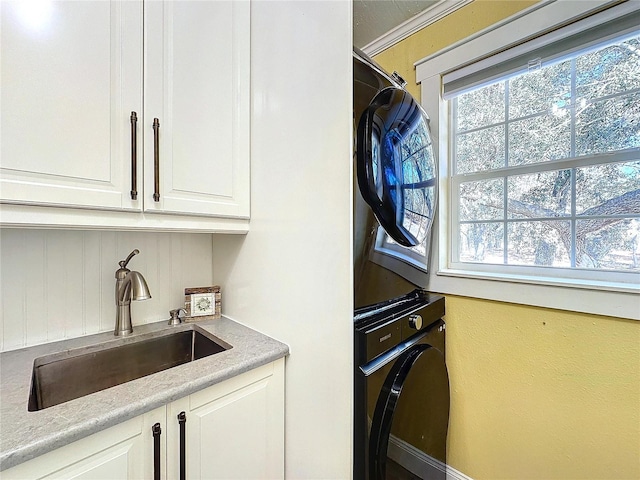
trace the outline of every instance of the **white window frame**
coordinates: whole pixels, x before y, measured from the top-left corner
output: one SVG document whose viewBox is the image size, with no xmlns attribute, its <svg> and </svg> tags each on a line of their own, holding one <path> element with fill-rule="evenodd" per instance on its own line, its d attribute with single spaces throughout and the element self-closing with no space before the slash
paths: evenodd
<svg viewBox="0 0 640 480">
<path fill-rule="evenodd" d="M 564 277 L 553 272 L 549 277 L 533 276 L 525 269 L 513 269 L 511 273 L 457 269 L 450 263 L 451 207 L 451 193 L 448 128 L 448 103 L 442 99 L 442 75 L 473 62 L 582 18 L 619 2 L 607 0 L 590 1 L 552 0 L 542 2 L 500 23 L 427 58 L 416 62 L 416 81 L 421 84 L 422 104 L 430 118 L 434 143 L 439 161 L 439 213 L 434 228 L 432 267 L 428 273 L 412 268 L 408 264 L 387 259 L 384 266 L 391 268 L 406 278 L 435 292 L 551 308 L 640 320 L 640 284 L 618 283 L 587 278 L 577 279 Z M 609 15 L 618 10 L 640 9 L 640 2 L 627 2 L 607 9 Z"/>
</svg>

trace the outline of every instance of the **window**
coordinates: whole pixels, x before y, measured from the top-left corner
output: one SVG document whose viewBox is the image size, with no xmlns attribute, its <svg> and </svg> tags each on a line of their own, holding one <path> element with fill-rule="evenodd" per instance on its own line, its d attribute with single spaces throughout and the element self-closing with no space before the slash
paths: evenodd
<svg viewBox="0 0 640 480">
<path fill-rule="evenodd" d="M 378 227 L 372 261 L 385 266 L 387 265 L 382 254 L 396 259 L 413 268 L 416 268 L 425 272 L 427 271 L 431 241 L 431 235 L 426 236 L 423 242 L 411 248 L 403 247 L 396 242 L 385 232 L 383 228 Z M 402 274 L 402 270 L 397 273 Z"/>
<path fill-rule="evenodd" d="M 452 157 L 452 263 L 464 268 L 468 263 L 592 270 L 587 274 L 594 278 L 594 271 L 640 272 L 640 29 L 590 47 L 587 51 L 542 64 L 539 58 L 529 61 L 526 71 L 504 77 L 485 86 L 472 88 L 451 98 L 449 123 Z"/>
<path fill-rule="evenodd" d="M 416 79 L 421 87 L 421 102 L 430 118 L 439 164 L 439 211 L 429 274 L 413 275 L 412 280 L 430 291 L 640 320 L 637 295 L 640 291 L 640 238 L 640 3 L 594 0 L 590 2 L 540 2 L 518 14 L 430 56 L 416 62 Z"/>
</svg>

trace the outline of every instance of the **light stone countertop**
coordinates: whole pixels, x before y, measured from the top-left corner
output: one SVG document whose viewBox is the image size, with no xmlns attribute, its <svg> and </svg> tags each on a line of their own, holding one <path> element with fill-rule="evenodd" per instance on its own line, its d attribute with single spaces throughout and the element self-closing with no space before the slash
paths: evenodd
<svg viewBox="0 0 640 480">
<path fill-rule="evenodd" d="M 109 332 L 30 347 L 0 354 L 0 471 L 4 470 L 124 421 L 140 415 L 197 391 L 288 355 L 289 346 L 222 316 L 218 319 L 169 327 L 166 321 L 134 327 L 134 335 L 118 338 Z M 105 342 L 126 343 L 143 334 L 162 336 L 170 328 L 174 331 L 190 329 L 195 326 L 203 329 L 233 347 L 228 350 L 57 405 L 38 411 L 29 412 L 27 408 L 34 358 L 72 349 L 84 348 Z"/>
</svg>

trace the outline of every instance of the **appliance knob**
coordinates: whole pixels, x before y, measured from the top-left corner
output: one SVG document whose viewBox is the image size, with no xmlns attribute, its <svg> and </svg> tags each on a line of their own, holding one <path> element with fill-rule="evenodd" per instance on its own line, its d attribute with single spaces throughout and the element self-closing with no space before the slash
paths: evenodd
<svg viewBox="0 0 640 480">
<path fill-rule="evenodd" d="M 414 329 L 419 330 L 421 329 L 423 325 L 423 320 L 420 314 L 409 315 L 409 326 Z"/>
</svg>

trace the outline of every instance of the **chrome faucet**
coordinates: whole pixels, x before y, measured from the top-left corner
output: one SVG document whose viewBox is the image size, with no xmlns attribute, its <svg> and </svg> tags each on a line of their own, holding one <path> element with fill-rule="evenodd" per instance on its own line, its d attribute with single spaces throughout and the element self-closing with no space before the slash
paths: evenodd
<svg viewBox="0 0 640 480">
<path fill-rule="evenodd" d="M 115 272 L 116 284 L 115 288 L 116 312 L 116 321 L 114 335 L 119 336 L 126 336 L 133 332 L 130 309 L 131 300 L 144 300 L 152 298 L 144 277 L 139 272 L 130 270 L 126 267 L 133 256 L 139 253 L 139 249 L 134 249 L 125 260 L 119 262 L 120 268 Z"/>
</svg>

